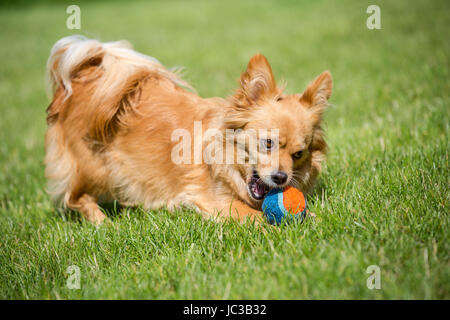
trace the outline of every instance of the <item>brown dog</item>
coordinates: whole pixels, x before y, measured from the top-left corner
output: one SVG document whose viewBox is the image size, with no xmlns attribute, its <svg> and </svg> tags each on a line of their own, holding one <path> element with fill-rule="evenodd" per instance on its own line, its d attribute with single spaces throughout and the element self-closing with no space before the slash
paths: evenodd
<svg viewBox="0 0 450 320">
<path fill-rule="evenodd" d="M 326 71 L 313 81 L 302 94 L 285 95 L 276 85 L 270 65 L 264 56 L 259 54 L 252 57 L 240 80 L 240 87 L 230 99 L 212 98 L 205 99 L 188 90 L 190 86 L 173 73 L 166 69 L 155 59 L 135 52 L 125 42 L 103 43 L 77 36 L 60 39 L 53 48 L 48 63 L 48 73 L 55 97 L 48 108 L 48 129 L 46 135 L 46 176 L 53 199 L 69 208 L 80 211 L 88 220 L 98 224 L 105 218 L 97 203 L 115 200 L 125 205 L 141 205 L 145 208 L 177 207 L 182 206 L 193 207 L 207 216 L 230 217 L 242 220 L 246 217 L 257 218 L 261 216 L 261 201 L 270 188 L 292 185 L 305 192 L 309 191 L 320 170 L 326 147 L 321 126 L 321 119 L 331 94 L 332 82 L 330 74 Z M 216 146 L 226 149 L 226 161 L 209 161 L 221 152 L 218 148 L 207 154 L 209 139 L 204 135 L 213 128 L 222 139 Z M 238 151 L 243 151 L 245 162 L 235 160 Z M 250 136 L 256 139 L 256 148 L 250 148 Z M 250 132 L 257 133 L 246 137 L 239 143 L 239 137 Z M 191 136 L 176 135 L 177 131 Z"/>
</svg>

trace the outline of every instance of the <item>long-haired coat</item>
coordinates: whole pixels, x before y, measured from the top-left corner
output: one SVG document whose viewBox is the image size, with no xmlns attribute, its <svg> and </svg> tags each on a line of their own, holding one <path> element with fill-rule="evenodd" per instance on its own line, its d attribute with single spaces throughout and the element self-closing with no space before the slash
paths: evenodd
<svg viewBox="0 0 450 320">
<path fill-rule="evenodd" d="M 56 203 L 81 212 L 86 219 L 98 224 L 105 218 L 97 203 L 116 200 L 121 204 L 155 209 L 166 206 L 170 209 L 181 206 L 193 207 L 206 216 L 231 217 L 242 220 L 246 217 L 253 219 L 261 217 L 261 200 L 270 188 L 291 185 L 305 192 L 310 190 L 317 175 L 320 171 L 326 148 L 321 125 L 322 115 L 331 94 L 332 82 L 330 74 L 326 71 L 318 77 L 300 94 L 286 95 L 277 86 L 269 63 L 263 55 L 258 54 L 252 57 L 245 72 L 241 75 L 240 86 L 230 99 L 199 97 L 177 74 L 166 69 L 155 59 L 133 51 L 126 42 L 103 43 L 79 36 L 71 36 L 59 40 L 53 47 L 48 62 L 48 74 L 54 97 L 47 110 L 47 121 L 45 171 L 49 191 Z M 245 151 L 247 160 L 263 149 L 268 157 L 277 157 L 276 161 L 207 163 L 194 161 L 195 147 L 206 148 L 207 139 L 195 136 L 195 123 L 201 123 L 201 135 L 211 128 L 223 133 L 234 132 L 236 136 L 252 130 L 256 132 L 277 130 L 278 134 L 275 140 L 262 135 L 257 136 L 257 150 L 249 150 L 247 142 L 239 145 L 236 139 L 224 139 L 223 145 L 231 145 L 232 154 L 241 149 Z M 179 163 L 173 160 L 174 149 L 179 142 L 173 140 L 173 133 L 180 129 L 191 134 L 192 140 L 191 161 Z"/>
</svg>

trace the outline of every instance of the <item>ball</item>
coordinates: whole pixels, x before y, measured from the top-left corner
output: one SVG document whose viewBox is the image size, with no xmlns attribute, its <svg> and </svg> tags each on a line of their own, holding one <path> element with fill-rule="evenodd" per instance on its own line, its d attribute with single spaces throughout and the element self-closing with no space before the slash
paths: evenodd
<svg viewBox="0 0 450 320">
<path fill-rule="evenodd" d="M 295 219 L 299 219 L 303 220 L 306 214 L 306 199 L 302 192 L 290 186 L 289 186 L 284 189 L 272 189 L 266 196 L 262 204 L 262 208 L 264 215 L 270 224 L 280 224 L 283 222 L 289 222 Z"/>
</svg>

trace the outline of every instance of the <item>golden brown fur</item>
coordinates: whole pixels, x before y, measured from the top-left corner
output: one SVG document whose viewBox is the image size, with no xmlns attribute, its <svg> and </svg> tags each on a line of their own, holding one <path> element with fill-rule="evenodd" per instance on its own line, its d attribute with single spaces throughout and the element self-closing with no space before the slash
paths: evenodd
<svg viewBox="0 0 450 320">
<path fill-rule="evenodd" d="M 317 175 L 320 171 L 326 148 L 321 127 L 321 118 L 331 92 L 331 75 L 326 71 L 309 85 L 303 94 L 286 95 L 277 87 L 269 64 L 264 56 L 257 54 L 250 61 L 246 71 L 242 74 L 239 87 L 234 96 L 228 99 L 214 98 L 205 99 L 185 89 L 188 85 L 150 57 L 143 60 L 129 49 L 122 51 L 122 44 L 102 44 L 98 41 L 81 38 L 63 38 L 54 48 L 49 59 L 49 74 L 54 90 L 53 100 L 48 108 L 48 130 L 46 134 L 46 174 L 49 184 L 49 190 L 55 199 L 67 207 L 78 210 L 91 222 L 100 223 L 105 217 L 98 207 L 97 202 L 116 200 L 125 205 L 141 205 L 145 208 L 191 206 L 207 216 L 230 216 L 241 220 L 246 217 L 257 218 L 261 216 L 260 208 L 261 202 L 251 197 L 248 186 L 253 172 L 258 172 L 262 180 L 269 186 L 273 186 L 270 177 L 274 170 L 281 170 L 287 174 L 288 180 L 284 185 L 291 184 L 305 192 L 310 190 Z M 203 133 L 210 128 L 217 128 L 223 132 L 227 129 L 279 129 L 279 169 L 266 164 L 175 164 L 170 157 L 175 143 L 170 138 L 175 129 L 185 128 L 194 136 L 194 121 L 201 121 Z M 301 149 L 303 153 L 300 159 L 293 159 L 292 155 Z"/>
</svg>

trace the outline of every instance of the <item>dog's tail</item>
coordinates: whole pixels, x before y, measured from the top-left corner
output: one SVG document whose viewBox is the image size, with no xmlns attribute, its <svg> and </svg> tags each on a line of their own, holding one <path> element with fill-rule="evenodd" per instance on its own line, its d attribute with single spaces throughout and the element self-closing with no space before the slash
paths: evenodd
<svg viewBox="0 0 450 320">
<path fill-rule="evenodd" d="M 80 35 L 75 35 L 62 38 L 56 42 L 51 51 L 47 64 L 47 80 L 49 93 L 53 93 L 58 87 L 62 85 L 65 91 L 66 100 L 72 93 L 72 81 L 80 70 L 89 66 L 95 65 L 101 67 L 107 74 L 103 75 L 104 80 L 108 80 L 105 87 L 112 89 L 122 87 L 124 82 L 128 79 L 129 75 L 134 73 L 139 69 L 146 69 L 160 74 L 173 81 L 176 85 L 187 88 L 192 89 L 190 85 L 184 81 L 178 76 L 176 71 L 169 71 L 155 58 L 134 51 L 129 43 L 125 40 L 114 42 L 102 43 L 94 39 L 89 39 Z"/>
<path fill-rule="evenodd" d="M 54 95 L 53 101 L 47 110 L 49 123 L 55 121 L 63 108 L 70 107 L 69 98 L 73 95 L 73 103 L 75 107 L 83 106 L 86 111 L 89 129 L 90 137 L 103 142 L 107 141 L 108 137 L 113 136 L 120 120 L 120 116 L 124 114 L 124 109 L 129 108 L 131 104 L 131 100 L 142 82 L 152 74 L 156 74 L 172 81 L 175 85 L 189 89 L 192 89 L 189 84 L 182 80 L 176 73 L 167 69 L 155 58 L 141 54 L 133 50 L 128 42 L 123 41 L 104 43 L 81 36 L 77 35 L 63 38 L 53 46 L 47 64 L 48 92 Z"/>
</svg>

